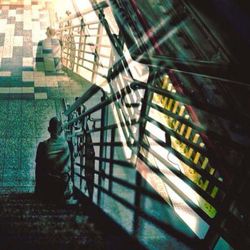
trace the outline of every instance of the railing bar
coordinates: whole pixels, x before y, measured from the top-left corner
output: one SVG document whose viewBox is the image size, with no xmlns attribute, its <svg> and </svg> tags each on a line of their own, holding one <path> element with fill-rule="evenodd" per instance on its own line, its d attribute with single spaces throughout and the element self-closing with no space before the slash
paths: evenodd
<svg viewBox="0 0 250 250">
<path fill-rule="evenodd" d="M 110 48 L 112 47 L 108 44 L 99 44 L 101 43 L 93 45 L 92 43 L 86 42 L 88 43 L 84 42 L 76 42 L 73 44 L 80 45 L 86 45 L 96 47 Z M 72 51 L 76 51 L 79 49 L 72 49 Z"/>
<path fill-rule="evenodd" d="M 113 182 L 114 180 L 113 175 L 114 165 L 113 161 L 114 157 L 114 147 L 110 147 L 109 158 L 110 158 L 109 167 L 109 171 L 108 175 L 105 172 L 105 177 L 107 176 L 109 176 L 108 188 L 110 192 L 112 192 L 113 186 Z M 115 129 L 113 129 L 110 131 L 111 133 L 110 139 L 111 143 L 114 143 L 115 139 Z M 122 183 L 122 180 L 119 184 L 123 185 L 129 188 L 134 188 L 134 185 L 130 184 L 129 182 L 123 181 Z"/>
<path fill-rule="evenodd" d="M 81 28 L 81 24 L 76 24 L 78 25 L 71 25 L 73 26 L 69 25 L 71 26 L 66 26 L 58 29 L 57 31 L 64 32 L 62 31 L 70 30 L 76 28 Z"/>
<path fill-rule="evenodd" d="M 192 161 L 188 159 L 179 152 L 172 148 L 168 148 L 168 150 L 172 152 L 175 156 L 186 164 L 198 173 L 203 177 L 204 177 L 210 181 L 215 185 L 221 189 L 221 190 L 225 191 L 227 190 L 225 186 L 224 187 L 224 183 L 215 178 L 207 172 L 201 168 L 200 168 L 194 163 Z M 148 133 L 146 130 L 145 132 L 148 134 Z"/>
<path fill-rule="evenodd" d="M 116 165 L 120 165 L 124 167 L 130 168 L 134 168 L 134 165 L 132 163 L 120 160 L 114 159 L 113 158 L 113 163 L 118 164 Z M 103 161 L 110 162 L 110 159 L 108 158 L 102 158 Z M 95 158 L 96 160 L 100 160 L 100 157 L 96 156 Z"/>
<path fill-rule="evenodd" d="M 152 103 L 148 104 L 153 108 L 157 110 L 166 115 L 170 116 L 175 119 L 194 129 L 199 132 L 205 132 L 210 138 L 210 136 L 218 140 L 223 140 L 224 143 L 226 140 L 226 143 L 231 145 L 240 149 L 245 146 L 238 144 L 238 143 L 231 140 L 227 137 L 225 137 L 207 128 L 206 129 L 186 119 L 185 118 L 173 113 L 168 110 L 163 108 L 156 104 Z"/>
<path fill-rule="evenodd" d="M 187 139 L 182 137 L 182 138 L 175 136 L 178 135 L 176 132 L 175 134 L 173 130 L 170 130 L 160 123 L 156 121 L 149 117 L 144 118 L 152 123 L 154 123 L 163 130 L 167 133 L 173 135 L 180 140 L 184 142 L 188 145 L 194 148 L 199 152 L 208 158 L 212 159 L 215 157 L 216 157 L 216 161 L 218 161 L 219 169 L 220 170 L 224 172 L 224 170 L 229 168 L 232 169 L 233 169 L 234 166 L 229 163 L 225 161 L 225 159 L 221 157 L 219 158 L 213 153 L 215 152 L 213 148 L 211 151 L 207 152 L 205 149 L 197 148 L 196 144 L 187 140 Z"/>
<path fill-rule="evenodd" d="M 198 206 L 188 197 L 187 197 L 185 193 L 177 187 L 158 169 L 154 168 L 154 165 L 152 168 L 152 166 L 144 156 L 140 153 L 139 152 L 138 156 L 144 164 L 146 164 L 149 169 L 150 169 L 161 178 L 164 183 L 168 185 L 184 200 L 187 205 L 191 208 L 209 224 L 211 223 L 212 219 Z"/>
<path fill-rule="evenodd" d="M 100 128 L 91 129 L 85 132 L 88 133 L 92 133 L 100 131 L 101 129 L 108 130 L 115 128 L 118 128 L 118 125 L 114 124 L 106 126 L 104 128 L 98 127 Z M 134 125 L 138 123 L 138 120 L 134 119 L 132 119 L 130 123 L 130 125 Z M 127 124 L 122 122 L 118 124 L 122 127 L 127 126 Z"/>
<path fill-rule="evenodd" d="M 90 37 L 98 37 L 102 36 L 103 37 L 108 36 L 105 34 L 101 35 L 97 34 L 87 34 L 83 35 L 83 36 L 87 38 Z M 82 35 L 74 34 L 74 37 L 81 37 Z"/>
<path fill-rule="evenodd" d="M 85 52 L 83 53 L 94 55 L 94 56 L 98 54 L 96 54 L 96 53 L 84 50 L 80 50 L 80 52 Z M 108 58 L 109 60 L 110 56 L 109 55 L 99 54 L 98 55 L 100 57 Z"/>
<path fill-rule="evenodd" d="M 209 113 L 216 116 L 232 121 L 235 121 L 235 116 L 232 117 L 230 113 L 223 109 L 218 107 L 213 106 L 209 106 L 208 104 L 195 100 L 191 100 L 179 94 L 169 92 L 169 91 L 161 89 L 157 89 L 156 87 L 149 86 L 149 90 L 155 93 L 157 93 L 171 98 L 175 100 L 177 100 L 183 103 L 184 104 L 190 105 L 198 109 Z"/>
<path fill-rule="evenodd" d="M 85 23 L 83 25 L 81 24 L 69 25 L 62 27 L 56 30 L 59 31 L 64 31 L 71 30 L 73 27 L 73 29 L 76 28 L 80 28 L 88 26 L 93 25 L 99 24 L 101 22 L 98 20 L 96 20 L 91 22 Z"/>
<path fill-rule="evenodd" d="M 91 108 L 87 111 L 83 113 L 79 116 L 67 122 L 64 126 L 64 128 L 72 124 L 82 118 L 102 108 L 104 104 L 105 105 L 109 105 L 112 102 L 114 102 L 127 94 L 129 94 L 125 91 L 131 90 L 129 86 L 127 86 L 120 91 L 118 91 L 114 94 L 113 94 L 104 101 Z M 82 103 L 86 102 L 89 98 L 97 92 L 97 90 L 92 93 L 93 91 L 90 90 L 90 91 L 85 92 L 82 97 L 81 97 L 68 109 L 69 111 L 68 113 L 67 111 L 63 114 L 67 115 L 69 114 L 79 107 Z M 93 85 L 94 86 L 90 88 L 98 88 L 99 91 L 100 87 Z"/>
<path fill-rule="evenodd" d="M 217 201 L 212 198 L 209 194 L 196 184 L 181 172 L 176 169 L 168 163 L 168 165 L 166 162 L 164 158 L 163 158 L 154 151 L 150 150 L 150 146 L 144 143 L 139 144 L 153 155 L 160 161 L 172 172 L 183 181 L 193 189 L 203 198 L 216 208 L 220 206 Z M 152 168 L 156 168 L 157 170 L 157 166 Z"/>
<path fill-rule="evenodd" d="M 113 128 L 118 128 L 118 125 L 116 124 L 111 124 L 113 125 L 108 125 L 103 128 L 99 127 L 99 128 L 92 129 L 88 131 L 85 132 L 87 133 L 97 132 L 100 131 L 101 129 L 108 130 L 109 130 Z"/>
<path fill-rule="evenodd" d="M 104 146 L 111 146 L 122 147 L 125 145 L 121 142 L 112 142 L 114 143 L 109 142 L 105 142 L 101 143 L 100 141 L 100 143 L 94 142 L 95 143 L 91 143 L 90 145 L 97 146 L 101 145 Z"/>
<path fill-rule="evenodd" d="M 81 168 L 85 168 L 85 165 L 83 165 L 77 162 L 75 162 L 75 165 L 79 166 Z M 77 174 L 76 172 L 75 174 Z"/>
<path fill-rule="evenodd" d="M 175 131 L 169 128 L 157 121 L 152 118 L 153 117 L 146 116 L 144 119 L 147 121 L 152 123 L 156 125 L 163 130 L 169 134 L 170 134 L 176 138 L 177 139 L 183 142 L 189 146 L 193 148 L 202 154 L 206 156 L 208 155 L 205 148 L 203 148 L 191 141 L 190 141 L 184 137 L 179 134 Z"/>
<path fill-rule="evenodd" d="M 109 45 L 95 44 L 97 45 L 90 43 L 85 43 L 85 45 L 90 46 L 92 46 L 96 48 L 97 47 L 110 48 L 112 47 Z"/>
<path fill-rule="evenodd" d="M 92 46 L 90 47 L 97 48 L 98 47 L 107 48 L 111 49 L 111 46 L 106 44 L 107 45 L 102 44 L 98 44 L 88 43 L 80 43 L 83 45 Z M 71 49 L 71 51 L 76 51 L 79 49 Z M 75 44 L 79 44 L 77 41 Z"/>
<path fill-rule="evenodd" d="M 90 51 L 86 51 L 86 49 L 84 50 L 74 49 L 76 50 L 71 50 L 77 52 L 81 52 L 85 54 L 90 54 L 90 55 L 102 57 L 110 59 L 109 58 L 111 57 L 109 55 L 97 54 L 94 52 Z M 63 54 L 70 55 L 70 53 L 64 52 L 63 53 Z M 79 56 L 75 57 L 78 58 L 78 57 Z"/>
<path fill-rule="evenodd" d="M 68 116 L 70 114 L 84 103 L 91 98 L 91 96 L 98 92 L 98 91 L 102 89 L 96 85 L 92 85 L 92 87 L 91 87 L 79 98 L 68 108 L 70 109 L 67 109 L 64 113 L 64 115 Z"/>
<path fill-rule="evenodd" d="M 103 107 L 103 105 L 107 105 L 111 103 L 113 101 L 110 99 L 108 99 L 104 101 L 91 108 L 87 111 L 83 113 L 79 116 L 71 120 L 64 125 L 64 127 L 66 127 L 78 121 L 78 120 L 83 118 L 94 112 L 95 112 Z M 75 109 L 72 109 L 72 113 L 74 110 Z"/>
<path fill-rule="evenodd" d="M 102 74 L 97 71 L 95 71 L 92 69 L 82 65 L 83 64 L 78 63 L 74 63 L 74 65 L 78 65 L 78 66 L 90 71 L 101 76 L 102 77 L 106 79 L 108 77 Z M 69 60 L 67 58 L 63 57 L 63 59 Z M 94 62 L 93 63 L 94 65 Z"/>
<path fill-rule="evenodd" d="M 97 54 L 95 52 L 91 51 L 87 51 L 86 47 L 85 50 L 76 49 L 75 47 L 75 49 L 71 49 L 71 51 L 77 52 L 81 52 L 91 54 L 100 56 L 101 58 L 100 54 L 97 53 Z M 111 48 L 109 45 L 101 45 L 102 47 Z M 83 43 L 80 44 L 82 45 L 93 46 L 88 44 L 87 44 L 83 42 Z M 64 51 L 63 54 L 70 55 L 71 55 L 71 54 Z M 98 45 L 93 45 L 94 47 L 98 47 Z M 109 58 L 109 56 L 105 56 L 108 58 Z M 66 49 L 66 47 L 63 48 Z M 81 43 L 76 43 L 79 44 Z"/>
<path fill-rule="evenodd" d="M 179 101 L 184 104 L 193 106 L 194 107 L 200 110 L 202 110 L 217 116 L 231 121 L 235 121 L 235 116 L 232 117 L 230 112 L 226 112 L 226 111 L 218 107 L 210 106 L 207 104 L 200 102 L 196 100 L 191 100 L 187 98 L 186 97 L 176 93 L 172 93 L 166 90 L 151 86 L 149 86 L 144 83 L 137 81 L 138 82 L 134 82 L 134 85 L 144 89 L 147 88 L 152 92 L 168 97 L 169 97 L 175 100 Z M 247 122 L 248 126 L 249 126 L 249 121 Z"/>
<path fill-rule="evenodd" d="M 97 4 L 91 5 L 93 6 L 85 9 L 80 12 L 78 12 L 75 14 L 70 15 L 69 17 L 65 18 L 58 23 L 61 23 L 66 22 L 71 20 L 82 16 L 90 13 L 100 9 L 104 9 L 108 7 L 109 7 L 109 6 L 106 1 L 103 1 Z"/>
<path fill-rule="evenodd" d="M 94 61 L 95 60 L 91 61 L 82 57 L 76 57 L 76 59 L 91 63 L 99 66 L 103 68 L 109 68 L 109 66 L 106 66 L 96 62 Z M 80 65 L 79 66 L 83 64 L 77 63 L 76 64 L 76 65 Z"/>
</svg>

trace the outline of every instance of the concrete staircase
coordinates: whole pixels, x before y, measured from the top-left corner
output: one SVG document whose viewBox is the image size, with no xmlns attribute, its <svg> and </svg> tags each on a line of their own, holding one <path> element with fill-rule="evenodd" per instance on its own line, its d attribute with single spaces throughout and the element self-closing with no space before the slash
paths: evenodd
<svg viewBox="0 0 250 250">
<path fill-rule="evenodd" d="M 76 195 L 81 201 L 79 205 L 75 206 L 66 206 L 49 203 L 45 203 L 39 200 L 31 193 L 17 193 L 0 194 L 0 250 L 81 250 L 135 250 L 146 250 L 141 245 L 130 236 L 125 233 L 124 230 L 111 220 L 99 209 L 85 197 L 76 193 Z"/>
<path fill-rule="evenodd" d="M 54 204 L 45 204 L 35 198 L 33 194 L 27 193 L 15 193 L 11 194 L 0 194 L 0 249 L 3 250 L 29 250 L 27 249 L 45 250 L 49 249 L 54 250 L 80 249 L 91 250 L 107 249 L 102 233 L 98 230 L 94 224 L 86 214 L 85 208 L 80 206 L 74 207 L 64 207 Z"/>
</svg>

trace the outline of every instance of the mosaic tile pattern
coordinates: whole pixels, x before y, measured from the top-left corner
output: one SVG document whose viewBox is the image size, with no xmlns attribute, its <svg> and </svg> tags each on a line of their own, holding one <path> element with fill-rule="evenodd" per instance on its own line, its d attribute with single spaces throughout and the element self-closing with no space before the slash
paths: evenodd
<svg viewBox="0 0 250 250">
<path fill-rule="evenodd" d="M 0 0 L 0 5 L 20 5 L 18 4 L 23 5 L 24 1 L 25 0 Z"/>
<path fill-rule="evenodd" d="M 45 32 L 46 28 L 50 25 L 49 13 L 53 13 L 53 10 L 47 8 L 49 1 L 45 0 L 33 1 L 27 0 L 19 1 L 21 0 L 0 1 L 0 119 L 0 189 L 9 190 L 14 186 L 21 190 L 33 189 L 35 177 L 35 160 L 36 148 L 39 142 L 48 138 L 49 134 L 47 130 L 49 119 L 56 115 L 60 118 L 62 110 L 62 97 L 71 102 L 77 96 L 81 95 L 89 86 L 70 79 L 65 73 L 55 74 L 42 71 L 37 71 L 36 65 L 37 61 L 38 42 L 46 37 Z"/>
<path fill-rule="evenodd" d="M 54 86 L 58 80 L 57 75 L 48 77 L 44 74 L 42 78 L 39 76 L 33 76 L 36 71 L 36 59 L 39 49 L 38 42 L 46 38 L 45 32 L 47 27 L 50 26 L 50 16 L 53 11 L 46 9 L 46 7 L 50 1 L 23 1 L 14 0 L 10 1 L 0 1 L 0 63 L 1 67 L 0 72 L 0 98 L 5 95 L 4 99 L 6 99 L 6 95 L 13 94 L 12 97 L 32 98 L 43 99 L 49 98 L 44 88 L 44 93 L 41 93 L 41 88 L 39 93 L 36 93 L 36 82 L 44 81 L 43 87 L 50 87 L 45 82 L 52 82 Z"/>
</svg>

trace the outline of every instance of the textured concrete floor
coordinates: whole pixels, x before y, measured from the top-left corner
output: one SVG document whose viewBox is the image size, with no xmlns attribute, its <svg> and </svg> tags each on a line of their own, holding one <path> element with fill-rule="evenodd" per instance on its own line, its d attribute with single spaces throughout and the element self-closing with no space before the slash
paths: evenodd
<svg viewBox="0 0 250 250">
<path fill-rule="evenodd" d="M 21 1 L 0 1 L 0 191 L 4 193 L 10 191 L 33 191 L 34 179 L 35 157 L 37 144 L 48 137 L 48 133 L 47 128 L 49 119 L 56 115 L 60 117 L 62 110 L 62 97 L 70 102 L 76 96 L 81 95 L 88 86 L 86 84 L 77 82 L 71 79 L 65 74 L 60 75 L 36 71 L 35 59 L 37 50 L 37 45 L 38 41 L 45 38 L 45 30 L 50 25 L 51 13 L 54 13 L 50 3 L 52 1 Z"/>
</svg>

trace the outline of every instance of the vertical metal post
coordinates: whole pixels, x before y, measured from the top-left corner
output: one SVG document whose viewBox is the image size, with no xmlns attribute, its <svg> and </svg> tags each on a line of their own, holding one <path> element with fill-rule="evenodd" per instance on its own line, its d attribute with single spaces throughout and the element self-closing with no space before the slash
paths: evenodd
<svg viewBox="0 0 250 250">
<path fill-rule="evenodd" d="M 115 128 L 112 128 L 111 131 L 110 150 L 110 156 L 109 171 L 109 177 L 112 177 L 113 175 L 113 164 L 114 154 L 114 150 L 115 134 Z M 112 192 L 112 185 L 113 181 L 112 183 L 111 179 L 109 179 L 109 192 Z"/>
<path fill-rule="evenodd" d="M 78 73 L 79 66 L 81 55 L 82 54 L 83 56 L 84 50 L 83 52 L 83 48 L 85 41 L 82 40 L 85 40 L 86 36 L 84 36 L 84 21 L 82 17 L 81 21 L 81 25 L 79 35 L 80 36 L 79 39 L 78 54 L 76 68 L 76 73 Z"/>
<path fill-rule="evenodd" d="M 87 147 L 86 143 L 86 139 L 87 123 L 87 119 L 88 118 L 84 117 L 82 123 L 82 129 L 83 133 L 82 138 L 82 145 L 83 145 L 80 151 L 80 176 L 82 176 L 83 176 L 83 173 L 84 167 L 81 167 L 85 165 L 86 160 L 85 161 L 84 163 L 84 158 L 86 159 L 86 147 Z M 80 177 L 80 189 L 82 192 L 82 178 Z"/>
<path fill-rule="evenodd" d="M 70 47 L 71 45 L 70 46 L 71 38 L 72 22 L 72 20 L 68 20 L 66 23 L 66 27 L 68 30 L 68 35 L 66 35 L 66 40 L 67 38 L 66 45 L 67 43 L 66 54 L 66 67 L 69 68 L 70 55 L 71 53 Z M 71 12 L 67 11 L 66 13 L 69 17 L 71 13 Z"/>
<path fill-rule="evenodd" d="M 142 106 L 140 115 L 139 134 L 139 144 L 137 150 L 137 155 L 140 151 L 140 144 L 144 139 L 145 130 L 146 124 L 145 117 L 149 112 L 149 108 L 148 103 L 150 103 L 152 99 L 153 95 L 148 89 L 149 88 L 145 88 L 144 98 L 143 98 L 142 102 Z M 133 232 L 134 236 L 136 236 L 138 232 L 140 224 L 139 213 L 141 206 L 141 193 L 142 177 L 138 171 L 136 174 L 136 184 L 137 188 L 135 192 L 134 202 L 135 206 L 137 209 L 134 214 Z M 154 71 L 150 69 L 149 79 L 148 80 L 147 85 L 153 85 L 154 82 L 157 75 L 157 72 Z"/>
<path fill-rule="evenodd" d="M 103 28 L 101 23 L 99 23 L 98 26 L 96 37 L 96 41 L 94 59 L 93 72 L 91 82 L 94 83 L 96 82 L 96 76 L 97 76 L 96 72 L 98 71 L 100 60 L 99 54 L 100 50 L 100 48 L 102 41 L 103 32 Z"/>
<path fill-rule="evenodd" d="M 102 160 L 105 156 L 106 158 L 106 147 L 103 143 L 107 141 L 107 134 L 105 130 L 104 129 L 105 126 L 107 121 L 108 121 L 108 117 L 107 106 L 106 106 L 101 109 L 101 121 L 100 140 L 100 148 L 99 155 L 100 159 L 99 164 L 98 185 L 98 188 L 102 186 L 103 172 L 105 168 L 105 164 L 107 164 Z M 97 200 L 97 204 L 100 205 L 101 201 L 101 190 L 100 188 L 98 189 Z M 104 101 L 106 98 L 106 94 L 103 90 L 103 97 L 102 95 L 101 101 Z"/>
<path fill-rule="evenodd" d="M 74 187 L 75 186 L 74 171 L 74 163 L 75 165 L 74 156 L 74 152 L 73 137 L 72 138 L 73 132 L 73 125 L 71 125 L 67 127 L 67 131 L 68 130 L 70 131 L 69 135 L 71 135 L 70 139 L 67 138 L 68 142 L 68 145 L 70 150 L 71 166 L 71 179 L 73 183 Z M 68 123 L 72 118 L 72 112 L 69 116 L 68 114 Z"/>
</svg>

